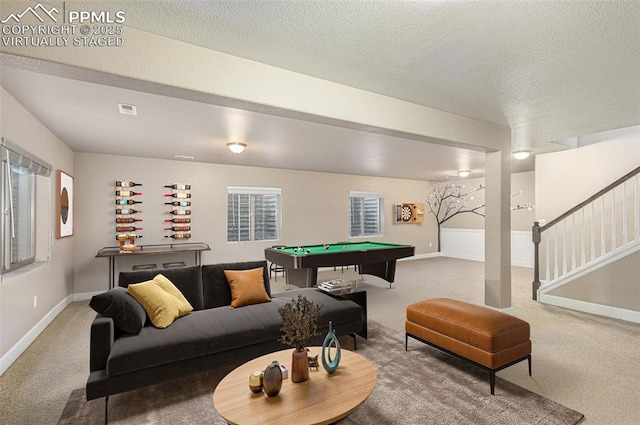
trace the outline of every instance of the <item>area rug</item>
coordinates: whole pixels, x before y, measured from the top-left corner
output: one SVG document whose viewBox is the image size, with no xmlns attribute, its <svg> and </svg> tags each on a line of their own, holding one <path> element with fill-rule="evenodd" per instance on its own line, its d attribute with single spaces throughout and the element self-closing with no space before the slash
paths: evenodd
<svg viewBox="0 0 640 425">
<path fill-rule="evenodd" d="M 387 328 L 377 322 L 369 321 L 368 340 L 358 339 L 358 352 L 370 360 L 376 366 L 378 378 L 375 390 L 365 403 L 339 424 L 382 424 L 495 425 L 573 425 L 582 420 L 582 414 L 497 377 L 495 396 L 490 395 L 487 373 L 411 339 L 408 352 L 404 352 L 404 334 Z M 218 382 L 236 366 L 230 366 L 110 397 L 108 417 L 109 424 L 168 424 L 226 424 L 212 406 L 212 393 Z M 104 423 L 104 399 L 86 401 L 84 388 L 73 391 L 59 421 L 59 425 L 96 424 Z M 352 342 L 347 338 L 342 342 L 346 349 L 352 349 Z"/>
</svg>

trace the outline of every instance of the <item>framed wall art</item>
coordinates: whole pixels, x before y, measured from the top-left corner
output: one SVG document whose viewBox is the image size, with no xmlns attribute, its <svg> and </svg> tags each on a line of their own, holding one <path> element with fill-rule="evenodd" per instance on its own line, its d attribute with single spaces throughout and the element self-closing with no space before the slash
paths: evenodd
<svg viewBox="0 0 640 425">
<path fill-rule="evenodd" d="M 74 197 L 74 181 L 72 176 L 58 169 L 57 174 L 57 194 L 56 198 L 57 228 L 57 238 L 68 237 L 74 235 L 73 195 Z"/>
</svg>

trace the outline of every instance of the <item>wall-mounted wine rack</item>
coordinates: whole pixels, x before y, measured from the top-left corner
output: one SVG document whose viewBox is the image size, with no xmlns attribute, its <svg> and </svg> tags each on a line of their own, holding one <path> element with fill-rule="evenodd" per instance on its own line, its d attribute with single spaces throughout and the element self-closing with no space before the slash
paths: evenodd
<svg viewBox="0 0 640 425">
<path fill-rule="evenodd" d="M 165 224 L 164 230 L 172 232 L 168 235 L 165 235 L 165 238 L 182 239 L 191 239 L 191 206 L 192 202 L 191 195 L 191 185 L 187 184 L 180 184 L 174 183 L 163 187 L 171 189 L 170 193 L 164 195 L 166 199 L 170 197 L 169 202 L 164 202 L 165 205 L 169 205 L 171 209 L 165 213 L 173 215 L 172 217 L 164 220 Z"/>
<path fill-rule="evenodd" d="M 142 220 L 135 215 L 142 213 L 141 210 L 136 209 L 136 205 L 143 202 L 136 200 L 135 196 L 141 196 L 142 192 L 137 192 L 135 188 L 143 185 L 132 181 L 122 180 L 116 180 L 115 184 L 116 188 L 115 194 L 116 198 L 115 201 L 116 207 L 115 211 L 116 215 L 115 223 L 116 237 L 120 244 L 120 250 L 127 252 L 135 251 L 136 239 L 143 237 L 136 232 L 144 229 L 138 226 Z"/>
</svg>

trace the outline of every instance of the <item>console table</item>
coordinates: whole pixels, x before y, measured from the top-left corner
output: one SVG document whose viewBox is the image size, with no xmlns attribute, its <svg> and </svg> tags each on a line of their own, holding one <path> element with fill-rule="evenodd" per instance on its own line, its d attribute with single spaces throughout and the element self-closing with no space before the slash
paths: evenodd
<svg viewBox="0 0 640 425">
<path fill-rule="evenodd" d="M 200 242 L 193 242 L 191 243 L 173 243 L 161 244 L 137 245 L 136 250 L 129 253 L 121 252 L 119 247 L 105 247 L 99 250 L 96 256 L 97 258 L 104 257 L 109 258 L 109 289 L 113 289 L 115 285 L 115 261 L 117 257 L 147 255 L 154 255 L 193 252 L 195 256 L 195 265 L 201 265 L 201 252 L 211 250 L 208 244 Z"/>
</svg>

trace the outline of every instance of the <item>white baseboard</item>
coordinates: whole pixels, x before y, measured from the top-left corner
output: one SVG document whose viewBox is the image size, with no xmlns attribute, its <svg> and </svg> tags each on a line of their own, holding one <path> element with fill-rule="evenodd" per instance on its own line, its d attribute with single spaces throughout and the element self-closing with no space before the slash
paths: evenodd
<svg viewBox="0 0 640 425">
<path fill-rule="evenodd" d="M 6 354 L 0 358 L 0 375 L 2 375 L 30 345 L 59 314 L 73 301 L 74 297 L 73 295 L 69 295 L 60 302 L 52 309 L 31 329 L 12 347 L 8 350 Z"/>
<path fill-rule="evenodd" d="M 106 292 L 106 290 L 102 290 L 104 291 L 89 292 L 85 293 L 77 293 L 73 294 L 73 302 L 90 300 L 94 295 L 97 295 Z"/>
<path fill-rule="evenodd" d="M 636 311 L 623 309 L 615 307 L 593 303 L 546 294 L 539 294 L 539 301 L 543 303 L 584 312 L 613 318 L 636 323 L 640 323 L 640 312 Z"/>
</svg>

